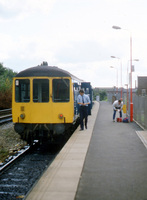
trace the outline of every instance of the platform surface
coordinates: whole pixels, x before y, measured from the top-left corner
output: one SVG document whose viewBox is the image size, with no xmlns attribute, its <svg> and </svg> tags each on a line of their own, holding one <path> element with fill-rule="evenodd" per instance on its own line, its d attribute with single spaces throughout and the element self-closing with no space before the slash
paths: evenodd
<svg viewBox="0 0 147 200">
<path fill-rule="evenodd" d="M 88 151 L 82 173 L 78 188 L 76 195 L 75 200 L 147 200 L 147 150 L 145 146 L 147 137 L 146 136 L 146 131 L 142 131 L 140 127 L 133 122 L 129 123 L 112 122 L 112 105 L 106 102 L 101 102 L 93 133 Z"/>
</svg>

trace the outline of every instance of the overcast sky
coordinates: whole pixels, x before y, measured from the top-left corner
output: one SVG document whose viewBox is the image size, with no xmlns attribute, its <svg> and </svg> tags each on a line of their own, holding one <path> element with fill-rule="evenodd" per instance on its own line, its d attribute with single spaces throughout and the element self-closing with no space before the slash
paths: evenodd
<svg viewBox="0 0 147 200">
<path fill-rule="evenodd" d="M 135 79 L 139 76 L 147 76 L 147 0 L 0 0 L 0 62 L 4 64 L 4 66 L 12 69 L 17 72 L 42 63 L 42 61 L 47 61 L 50 66 L 57 66 L 68 71 L 74 75 L 86 81 L 91 82 L 93 87 L 111 87 L 117 84 L 117 77 L 118 79 L 118 86 L 121 86 L 121 63 L 122 65 L 122 86 L 125 86 L 128 82 L 127 74 L 130 70 L 129 62 L 130 58 L 130 36 L 132 32 L 132 59 L 139 59 L 139 61 L 133 61 L 133 65 L 135 66 L 135 72 L 133 72 L 133 86 L 135 86 Z M 121 30 L 111 29 L 115 25 L 121 27 Z M 112 55 L 119 59 L 111 58 Z M 110 68 L 111 65 L 115 68 Z"/>
</svg>

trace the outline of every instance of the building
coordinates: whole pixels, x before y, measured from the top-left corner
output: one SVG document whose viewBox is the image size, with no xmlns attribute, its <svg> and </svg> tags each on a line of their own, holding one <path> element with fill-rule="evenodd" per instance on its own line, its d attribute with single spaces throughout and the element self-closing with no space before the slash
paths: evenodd
<svg viewBox="0 0 147 200">
<path fill-rule="evenodd" d="M 138 87 L 137 94 L 141 96 L 146 96 L 147 94 L 147 76 L 138 76 Z"/>
</svg>

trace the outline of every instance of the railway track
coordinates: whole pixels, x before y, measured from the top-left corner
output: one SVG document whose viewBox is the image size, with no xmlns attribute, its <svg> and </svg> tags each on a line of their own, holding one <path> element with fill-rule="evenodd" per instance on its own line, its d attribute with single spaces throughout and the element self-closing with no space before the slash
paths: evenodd
<svg viewBox="0 0 147 200">
<path fill-rule="evenodd" d="M 12 109 L 3 109 L 5 110 L 0 110 L 0 125 L 5 123 L 13 121 L 12 120 Z"/>
<path fill-rule="evenodd" d="M 6 159 L 5 162 L 1 163 L 0 166 L 0 176 L 12 163 L 13 165 L 14 160 L 15 161 L 24 154 L 28 151 L 29 151 L 30 147 L 31 146 L 25 146 L 25 147 L 18 151 L 12 156 L 8 156 L 10 157 Z"/>
<path fill-rule="evenodd" d="M 3 171 L 1 175 L 0 182 L 0 200 L 8 200 L 25 199 L 25 197 L 29 191 L 38 179 L 42 174 L 45 169 L 49 166 L 56 156 L 59 151 L 59 149 L 53 149 L 49 150 L 36 147 L 38 148 L 36 148 L 31 149 L 31 150 L 16 161 L 10 167 Z"/>
<path fill-rule="evenodd" d="M 77 126 L 77 124 L 75 124 L 74 129 L 66 131 L 68 132 L 67 137 L 60 145 L 50 144 L 43 144 L 39 146 L 39 142 L 31 147 L 30 147 L 28 152 L 23 154 L 22 156 L 19 156 L 19 159 L 14 159 L 14 162 L 11 157 L 10 159 L 11 164 L 6 164 L 9 166 L 0 172 L 0 200 L 14 200 L 19 199 L 24 200 L 28 193 L 47 167 L 49 167 L 52 162 L 58 153 L 73 133 Z M 0 166 L 0 168 L 2 167 L 4 166 Z"/>
</svg>

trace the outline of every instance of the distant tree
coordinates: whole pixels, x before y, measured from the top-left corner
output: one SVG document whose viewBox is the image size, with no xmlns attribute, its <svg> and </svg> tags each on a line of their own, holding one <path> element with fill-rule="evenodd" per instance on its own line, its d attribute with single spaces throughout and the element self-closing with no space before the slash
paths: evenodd
<svg viewBox="0 0 147 200">
<path fill-rule="evenodd" d="M 9 108 L 11 107 L 12 97 L 12 82 L 13 78 L 17 73 L 12 70 L 8 68 L 5 68 L 1 62 L 0 64 L 0 109 Z"/>
<path fill-rule="evenodd" d="M 101 101 L 106 101 L 107 99 L 107 94 L 105 90 L 101 90 L 97 88 L 93 89 L 93 94 L 94 100 L 96 100 L 96 96 L 99 96 Z"/>
<path fill-rule="evenodd" d="M 4 68 L 2 63 L 0 63 L 0 75 L 3 75 L 6 69 Z"/>
</svg>

